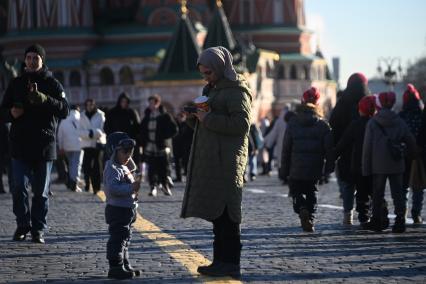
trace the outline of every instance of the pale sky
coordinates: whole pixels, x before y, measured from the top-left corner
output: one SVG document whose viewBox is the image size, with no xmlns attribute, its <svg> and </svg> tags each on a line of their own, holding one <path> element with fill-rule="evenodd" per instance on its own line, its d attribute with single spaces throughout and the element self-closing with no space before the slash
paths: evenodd
<svg viewBox="0 0 426 284">
<path fill-rule="evenodd" d="M 318 35 L 321 48 L 331 67 L 331 57 L 340 57 L 340 82 L 342 87 L 346 86 L 347 79 L 353 72 L 363 72 L 368 78 L 377 77 L 377 65 L 380 57 L 397 57 L 401 59 L 401 65 L 405 69 L 409 61 L 413 62 L 418 58 L 426 56 L 426 0 L 305 0 L 305 10 L 307 21 L 307 26 Z M 316 45 L 317 39 L 315 34 L 312 42 Z"/>
</svg>

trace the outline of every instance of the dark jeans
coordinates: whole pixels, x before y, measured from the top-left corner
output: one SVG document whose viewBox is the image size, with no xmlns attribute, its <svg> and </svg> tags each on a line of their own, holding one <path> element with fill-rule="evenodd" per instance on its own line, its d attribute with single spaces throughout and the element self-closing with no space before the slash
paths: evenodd
<svg viewBox="0 0 426 284">
<path fill-rule="evenodd" d="M 384 201 L 385 188 L 387 179 L 389 179 L 390 188 L 395 210 L 396 220 L 403 221 L 405 222 L 405 218 L 407 206 L 407 189 L 403 187 L 403 174 L 373 174 L 373 207 L 372 211 L 373 215 L 372 219 L 377 223 L 382 217 L 382 208 Z"/>
<path fill-rule="evenodd" d="M 147 155 L 146 160 L 148 167 L 148 180 L 151 187 L 158 186 L 159 184 L 166 185 L 167 183 L 167 177 L 170 172 L 169 165 L 169 161 L 168 157 L 166 155 L 162 156 L 148 156 Z"/>
<path fill-rule="evenodd" d="M 358 213 L 358 219 L 360 222 L 364 222 L 368 221 L 370 213 L 370 206 L 372 198 L 373 192 L 373 180 L 372 176 L 364 176 L 360 175 L 356 177 L 355 185 L 356 191 L 355 200 L 356 198 L 356 210 Z"/>
<path fill-rule="evenodd" d="M 92 185 L 93 191 L 96 192 L 100 190 L 101 184 L 101 175 L 100 158 L 101 160 L 100 153 L 101 153 L 100 149 L 94 148 L 84 148 L 83 163 L 82 167 L 84 175 L 85 183 L 85 188 L 87 192 L 90 187 L 90 182 Z"/>
<path fill-rule="evenodd" d="M 420 216 L 422 211 L 424 195 L 424 190 L 412 190 L 412 206 L 411 213 L 412 217 Z M 406 190 L 409 186 L 409 181 L 411 170 L 411 165 L 412 161 L 410 160 L 406 160 L 405 165 L 405 171 L 403 177 L 403 186 Z"/>
<path fill-rule="evenodd" d="M 136 219 L 136 209 L 107 205 L 105 210 L 105 214 L 106 222 L 109 226 L 108 229 L 110 236 L 107 243 L 107 257 L 110 266 L 120 266 L 125 263 L 129 263 L 129 256 L 128 249 L 130 242 L 132 233 L 131 228 Z"/>
<path fill-rule="evenodd" d="M 12 159 L 12 165 L 13 185 L 12 189 L 13 203 L 13 211 L 16 217 L 17 227 L 31 227 L 33 232 L 41 231 L 47 228 L 47 224 L 46 217 L 48 212 L 49 202 L 48 196 L 49 190 L 51 172 L 53 161 L 47 161 L 29 162 L 20 160 Z M 29 187 L 31 183 L 32 192 L 33 192 L 32 204 L 31 209 L 29 203 Z"/>
<path fill-rule="evenodd" d="M 356 210 L 358 213 L 358 218 L 360 222 L 364 222 L 368 221 L 369 217 L 370 202 L 372 198 L 373 188 L 373 183 L 372 176 L 368 176 L 356 175 L 354 178 L 354 182 L 350 183 L 342 180 L 340 181 L 340 185 L 342 189 L 343 207 L 345 212 L 351 212 L 354 206 L 354 196 L 356 201 Z"/>
<path fill-rule="evenodd" d="M 213 247 L 214 256 L 213 259 L 214 262 L 219 261 L 223 262 L 236 264 L 240 265 L 241 245 L 240 224 L 233 222 L 230 218 L 226 208 L 223 213 L 219 218 L 212 221 L 213 225 L 214 240 Z"/>
<path fill-rule="evenodd" d="M 301 209 L 306 209 L 309 211 L 311 219 L 314 219 L 317 208 L 317 187 L 316 189 L 317 180 L 300 180 L 290 179 L 288 183 L 291 192 L 293 197 L 293 208 L 295 213 L 300 214 Z"/>
</svg>

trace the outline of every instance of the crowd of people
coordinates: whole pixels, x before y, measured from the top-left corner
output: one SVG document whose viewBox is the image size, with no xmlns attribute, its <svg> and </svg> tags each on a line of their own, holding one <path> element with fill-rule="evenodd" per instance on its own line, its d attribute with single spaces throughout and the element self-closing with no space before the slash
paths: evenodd
<svg viewBox="0 0 426 284">
<path fill-rule="evenodd" d="M 251 119 L 252 93 L 245 78 L 233 69 L 231 52 L 221 46 L 205 49 L 197 60 L 197 67 L 207 83 L 202 95 L 208 97 L 208 109 L 196 109 L 195 113 L 182 111 L 174 118 L 163 106 L 159 95 L 150 95 L 143 119 L 130 105 L 130 98 L 125 92 L 120 95 L 115 106 L 109 110 L 100 110 L 93 99 L 86 99 L 83 111 L 76 105 L 69 106 L 62 86 L 51 74 L 44 63 L 46 55 L 41 45 L 32 45 L 26 49 L 21 75 L 10 82 L 2 101 L 0 111 L 0 171 L 7 169 L 17 227 L 12 239 L 22 242 L 30 232 L 34 243 L 44 243 L 53 162 L 59 156 L 57 169 L 66 160 L 66 186 L 74 192 L 91 191 L 96 194 L 103 189 L 107 198 L 105 216 L 110 235 L 107 245 L 107 256 L 110 266 L 108 278 L 125 279 L 140 275 L 140 271 L 131 266 L 128 254 L 132 224 L 136 219 L 139 191 L 146 165 L 150 196 L 156 197 L 160 189 L 167 196 L 171 195 L 174 182 L 186 181 L 181 217 L 199 217 L 212 223 L 214 236 L 212 264 L 198 267 L 198 273 L 213 276 L 240 276 L 241 241 L 240 236 L 242 189 L 245 183 L 256 179 L 259 161 L 262 175 L 270 175 L 274 157 L 281 181 L 288 185 L 294 211 L 299 216 L 302 230 L 313 233 L 317 206 L 317 185 L 335 171 L 343 203 L 342 224 L 353 225 L 354 206 L 361 228 L 380 232 L 389 227 L 388 206 L 384 197 L 386 182 L 389 181 L 396 217 L 392 230 L 395 234 L 405 232 L 409 187 L 413 192 L 411 215 L 415 224 L 422 224 L 421 212 L 423 203 L 424 167 L 426 160 L 426 115 L 419 92 L 410 83 L 403 95 L 402 111 L 397 113 L 393 110 L 396 100 L 395 92 L 384 92 L 374 95 L 370 94 L 366 77 L 360 73 L 352 74 L 328 120 L 320 107 L 321 94 L 317 88 L 311 87 L 302 94 L 300 104 L 286 106 L 275 120 L 262 119 L 259 125 Z M 172 157 L 177 178 L 172 179 Z M 29 200 L 30 185 L 33 194 L 31 207 Z M 0 193 L 6 192 L 0 182 Z"/>
</svg>

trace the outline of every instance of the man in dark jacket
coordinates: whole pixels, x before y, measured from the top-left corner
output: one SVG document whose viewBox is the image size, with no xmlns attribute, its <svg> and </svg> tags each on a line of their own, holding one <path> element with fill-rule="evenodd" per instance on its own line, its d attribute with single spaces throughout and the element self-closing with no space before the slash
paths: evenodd
<svg viewBox="0 0 426 284">
<path fill-rule="evenodd" d="M 333 136 L 335 144 L 336 145 L 351 122 L 359 118 L 358 108 L 358 104 L 362 97 L 369 95 L 368 84 L 367 78 L 362 73 L 354 73 L 349 77 L 346 88 L 337 103 L 330 116 L 329 122 L 333 132 Z M 337 168 L 336 173 L 340 191 L 344 200 L 350 200 L 350 196 L 353 196 L 355 184 L 350 170 L 351 160 L 351 149 L 347 149 L 342 152 L 337 162 Z M 353 217 L 353 212 L 350 208 L 351 206 L 349 202 L 343 202 L 344 212 L 343 223 L 351 226 Z M 349 194 L 348 198 L 344 197 Z"/>
<path fill-rule="evenodd" d="M 130 99 L 127 93 L 123 92 L 120 95 L 117 101 L 116 106 L 106 113 L 104 128 L 104 130 L 107 136 L 112 133 L 117 132 L 123 132 L 129 135 L 132 139 L 137 140 L 139 128 L 140 119 L 138 114 L 135 110 L 130 107 Z M 132 159 L 138 167 L 140 160 L 140 156 L 139 145 L 137 145 L 134 150 Z"/>
<path fill-rule="evenodd" d="M 315 228 L 313 224 L 317 205 L 316 185 L 321 177 L 325 174 L 330 174 L 334 169 L 334 162 L 330 155 L 333 145 L 333 140 L 330 127 L 326 121 L 322 119 L 322 114 L 317 104 L 321 93 L 313 87 L 304 93 L 301 105 L 296 108 L 296 116 L 291 119 L 287 128 L 284 138 L 281 164 L 282 168 L 281 175 L 281 179 L 287 179 L 293 199 L 293 208 L 295 213 L 299 214 L 303 230 L 309 232 L 313 232 Z"/>
<path fill-rule="evenodd" d="M 171 147 L 171 138 L 176 135 L 178 129 L 176 123 L 172 117 L 164 108 L 161 104 L 161 99 L 159 95 L 153 95 L 148 98 L 149 106 L 145 111 L 145 115 L 141 123 L 141 142 L 143 149 L 144 160 L 148 166 L 148 177 L 151 190 L 149 195 L 156 196 L 157 194 L 157 187 L 161 185 L 161 188 L 165 195 L 172 195 L 168 178 L 169 168 L 169 162 Z"/>
<path fill-rule="evenodd" d="M 10 166 L 9 140 L 9 132 L 8 125 L 5 123 L 0 121 L 0 194 L 2 193 L 6 193 L 4 186 L 2 177 L 5 171 L 8 175 L 9 189 L 10 192 L 11 190 L 11 182 L 12 180 Z"/>
<path fill-rule="evenodd" d="M 5 93 L 0 111 L 0 119 L 11 122 L 10 134 L 12 163 L 13 185 L 13 211 L 16 216 L 17 228 L 13 237 L 15 241 L 25 240 L 27 232 L 31 232 L 33 242 L 44 243 L 43 231 L 47 228 L 46 216 L 48 211 L 48 196 L 52 163 L 56 158 L 56 131 L 58 119 L 66 118 L 69 112 L 69 108 L 62 85 L 53 77 L 44 63 L 45 59 L 45 52 L 42 46 L 36 44 L 26 48 L 23 74 L 11 81 Z M 29 185 L 26 180 L 31 180 L 33 196 L 31 210 L 29 204 Z"/>
</svg>

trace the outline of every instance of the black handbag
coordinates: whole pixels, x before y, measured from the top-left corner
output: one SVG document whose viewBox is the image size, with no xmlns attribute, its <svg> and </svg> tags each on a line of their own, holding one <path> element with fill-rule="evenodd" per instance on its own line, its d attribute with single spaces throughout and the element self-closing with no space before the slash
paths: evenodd
<svg viewBox="0 0 426 284">
<path fill-rule="evenodd" d="M 390 153 L 392 158 L 396 161 L 399 161 L 405 157 L 407 149 L 407 145 L 403 142 L 392 139 L 388 136 L 385 130 L 380 124 L 375 121 L 376 124 L 382 132 L 385 137 L 387 138 L 386 145 Z"/>
</svg>

